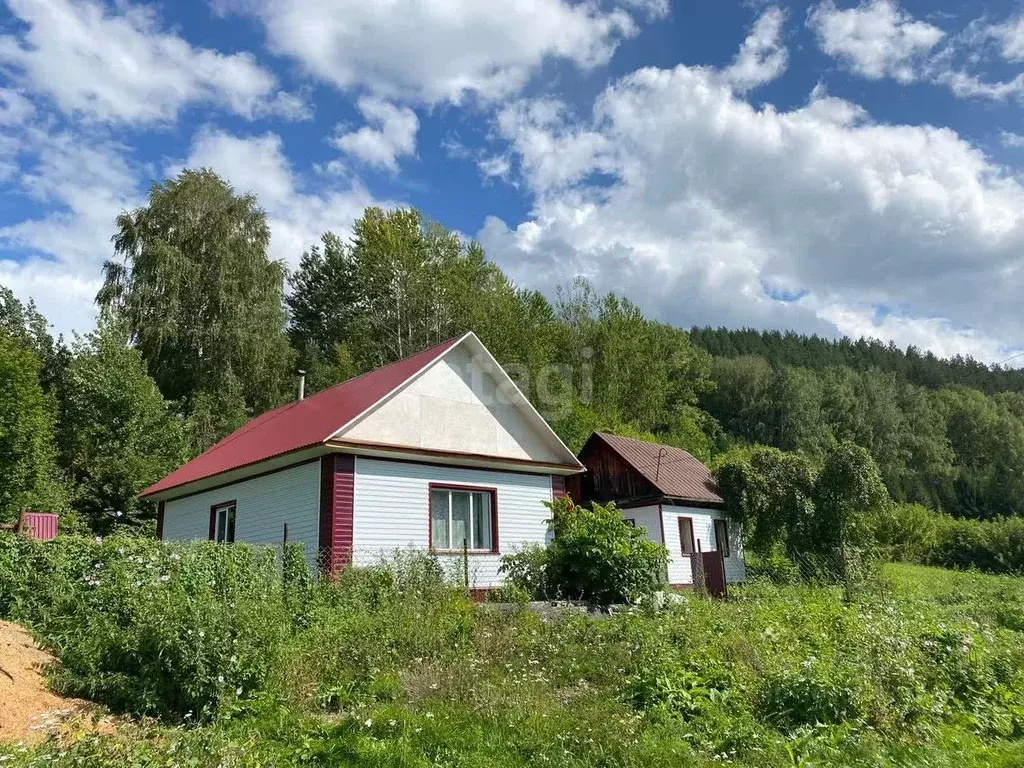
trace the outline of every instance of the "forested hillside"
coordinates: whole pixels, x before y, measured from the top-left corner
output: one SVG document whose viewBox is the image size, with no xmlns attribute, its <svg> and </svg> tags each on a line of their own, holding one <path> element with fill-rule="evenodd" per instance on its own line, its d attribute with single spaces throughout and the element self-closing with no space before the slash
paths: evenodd
<svg viewBox="0 0 1024 768">
<path fill-rule="evenodd" d="M 912 346 L 902 350 L 892 342 L 886 343 L 876 339 L 825 338 L 817 335 L 803 335 L 791 331 L 714 328 L 706 327 L 692 327 L 689 332 L 694 343 L 716 357 L 760 356 L 777 363 L 819 369 L 840 365 L 860 371 L 874 369 L 892 372 L 912 383 L 931 388 L 952 385 L 968 386 L 991 394 L 1003 391 L 1024 391 L 1024 373 L 1020 369 L 998 365 L 990 366 L 968 357 L 941 358 Z M 1021 355 L 1014 355 L 1005 362 L 1016 360 Z"/>
<path fill-rule="evenodd" d="M 676 444 L 715 464 L 757 442 L 802 453 L 817 463 L 837 441 L 850 440 L 870 451 L 892 496 L 968 517 L 1024 514 L 1024 379 L 1020 373 L 961 359 L 948 360 L 871 341 L 834 341 L 788 333 L 697 329 L 687 332 L 646 317 L 626 296 L 599 295 L 583 279 L 552 291 L 554 298 L 515 286 L 476 244 L 410 210 L 367 209 L 347 239 L 328 231 L 291 274 L 267 255 L 269 224 L 255 197 L 237 194 L 211 171 L 187 171 L 153 188 L 147 205 L 119 217 L 113 230 L 114 253 L 96 301 L 102 316 L 96 332 L 74 341 L 52 338 L 44 317 L 3 288 L 0 301 L 0 522 L 10 521 L 26 506 L 65 512 L 68 523 L 104 533 L 121 524 L 150 525 L 155 510 L 135 498 L 139 490 L 258 414 L 294 397 L 294 371 L 307 370 L 307 389 L 315 391 L 473 329 L 570 446 L 578 449 L 593 429 L 609 430 Z"/>
</svg>

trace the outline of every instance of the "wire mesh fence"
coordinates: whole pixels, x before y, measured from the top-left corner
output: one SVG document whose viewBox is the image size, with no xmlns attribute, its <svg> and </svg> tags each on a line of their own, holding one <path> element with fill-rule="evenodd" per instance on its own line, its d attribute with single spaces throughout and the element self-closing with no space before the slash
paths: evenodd
<svg viewBox="0 0 1024 768">
<path fill-rule="evenodd" d="M 748 582 L 766 581 L 781 585 L 801 585 L 829 587 L 841 587 L 848 598 L 853 598 L 877 580 L 880 570 L 878 561 L 867 553 L 853 548 L 845 548 L 832 553 L 806 552 L 787 555 L 777 554 L 765 557 L 749 556 L 746 565 Z"/>
</svg>

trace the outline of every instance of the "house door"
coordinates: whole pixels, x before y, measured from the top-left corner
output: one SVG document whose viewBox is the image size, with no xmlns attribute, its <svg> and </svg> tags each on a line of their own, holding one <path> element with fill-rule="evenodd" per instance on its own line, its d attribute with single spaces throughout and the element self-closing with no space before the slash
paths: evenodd
<svg viewBox="0 0 1024 768">
<path fill-rule="evenodd" d="M 717 551 L 699 553 L 698 557 L 700 558 L 703 581 L 703 586 L 709 596 L 719 598 L 727 598 L 727 592 L 724 562 L 721 552 Z"/>
</svg>

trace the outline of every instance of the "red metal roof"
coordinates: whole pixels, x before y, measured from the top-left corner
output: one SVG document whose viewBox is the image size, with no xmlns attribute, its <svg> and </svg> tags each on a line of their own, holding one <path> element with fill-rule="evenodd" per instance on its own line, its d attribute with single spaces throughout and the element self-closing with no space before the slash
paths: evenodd
<svg viewBox="0 0 1024 768">
<path fill-rule="evenodd" d="M 204 452 L 148 488 L 139 495 L 145 497 L 232 470 L 319 444 L 443 355 L 463 338 L 459 336 L 412 356 L 326 389 L 303 400 L 289 403 L 255 418 Z"/>
<path fill-rule="evenodd" d="M 626 462 L 642 475 L 666 497 L 706 504 L 724 504 L 710 471 L 705 465 L 685 450 L 674 447 L 606 433 L 595 433 L 596 437 L 602 440 Z"/>
</svg>

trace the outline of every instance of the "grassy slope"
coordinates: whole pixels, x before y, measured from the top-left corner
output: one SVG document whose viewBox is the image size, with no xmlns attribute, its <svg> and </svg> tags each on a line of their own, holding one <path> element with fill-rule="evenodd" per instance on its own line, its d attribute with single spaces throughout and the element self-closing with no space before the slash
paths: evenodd
<svg viewBox="0 0 1024 768">
<path fill-rule="evenodd" d="M 951 617 L 971 619 L 1017 630 L 1024 630 L 1024 578 L 1009 576 L 998 576 L 905 564 L 890 564 L 885 567 L 885 574 L 898 588 L 898 595 L 901 602 L 927 605 Z"/>
<path fill-rule="evenodd" d="M 344 602 L 325 592 L 306 628 L 288 640 L 263 691 L 229 701 L 214 724 L 173 726 L 150 721 L 125 726 L 115 736 L 86 736 L 70 747 L 53 745 L 32 751 L 11 750 L 3 766 L 152 765 L 563 766 L 789 765 L 1024 766 L 1020 671 L 1024 659 L 1023 580 L 900 565 L 887 567 L 888 585 L 853 606 L 844 604 L 837 589 L 795 588 L 738 588 L 728 603 L 688 600 L 671 613 L 544 624 L 531 614 L 508 615 L 449 596 L 375 598 Z M 83 623 L 56 617 L 46 625 L 70 649 L 103 641 L 85 631 L 80 639 L 67 634 Z M 145 610 L 164 610 L 147 596 Z M 119 605 L 121 620 L 134 608 Z M 153 589 L 166 588 L 158 576 Z"/>
</svg>

